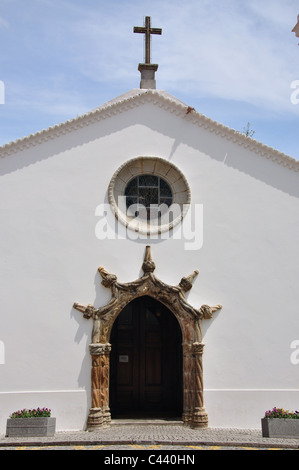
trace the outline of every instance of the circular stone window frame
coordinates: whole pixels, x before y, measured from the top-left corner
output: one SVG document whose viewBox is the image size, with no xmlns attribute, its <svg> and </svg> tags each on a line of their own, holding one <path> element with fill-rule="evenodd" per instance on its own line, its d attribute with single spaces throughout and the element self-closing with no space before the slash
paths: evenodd
<svg viewBox="0 0 299 470">
<path fill-rule="evenodd" d="M 191 193 L 189 185 L 183 173 L 172 163 L 160 157 L 141 156 L 129 160 L 118 168 L 111 179 L 108 189 L 108 198 L 112 211 L 119 222 L 128 228 L 134 231 L 145 235 L 160 234 L 171 230 L 181 222 L 188 211 L 191 203 Z M 172 204 L 167 212 L 168 214 L 173 207 L 176 211 L 174 219 L 169 223 L 163 224 L 153 223 L 153 219 L 149 224 L 146 220 L 137 217 L 133 218 L 127 215 L 127 209 L 125 199 L 125 190 L 129 182 L 136 177 L 145 174 L 159 176 L 165 180 L 172 190 L 173 198 Z"/>
</svg>

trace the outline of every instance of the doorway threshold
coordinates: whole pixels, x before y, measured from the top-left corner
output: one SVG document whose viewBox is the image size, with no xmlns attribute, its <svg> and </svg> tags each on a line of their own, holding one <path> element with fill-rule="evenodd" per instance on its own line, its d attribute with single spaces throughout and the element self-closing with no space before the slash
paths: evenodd
<svg viewBox="0 0 299 470">
<path fill-rule="evenodd" d="M 111 419 L 111 425 L 117 426 L 117 425 L 121 426 L 126 425 L 168 425 L 166 426 L 173 425 L 183 425 L 183 421 L 179 418 L 172 418 L 174 419 L 166 418 L 119 418 L 121 419 L 114 418 L 116 419 Z"/>
</svg>

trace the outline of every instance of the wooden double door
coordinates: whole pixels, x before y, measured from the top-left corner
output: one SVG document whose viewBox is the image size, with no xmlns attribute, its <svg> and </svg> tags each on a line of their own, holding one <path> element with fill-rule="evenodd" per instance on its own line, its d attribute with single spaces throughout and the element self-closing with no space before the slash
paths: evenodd
<svg viewBox="0 0 299 470">
<path fill-rule="evenodd" d="M 111 347 L 110 380 L 110 408 L 112 418 L 123 417 L 165 417 L 172 418 L 179 417 L 182 412 L 182 340 L 180 326 L 174 315 L 161 303 L 150 297 L 145 296 L 136 299 L 126 306 L 116 320 L 112 330 L 110 339 Z"/>
</svg>

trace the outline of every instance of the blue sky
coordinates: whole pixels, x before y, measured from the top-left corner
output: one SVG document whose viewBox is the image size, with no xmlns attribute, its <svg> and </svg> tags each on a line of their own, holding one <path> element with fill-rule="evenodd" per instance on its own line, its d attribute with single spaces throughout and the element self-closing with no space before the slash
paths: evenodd
<svg viewBox="0 0 299 470">
<path fill-rule="evenodd" d="M 80 115 L 133 88 L 139 88 L 140 78 L 138 63 L 143 61 L 143 36 L 133 33 L 133 26 L 143 26 L 144 16 L 152 16 L 152 26 L 163 28 L 162 36 L 154 36 L 152 40 L 152 62 L 160 65 L 156 75 L 157 88 L 167 91 L 205 115 L 232 128 L 242 131 L 249 121 L 255 133 L 254 138 L 299 160 L 298 132 L 299 128 L 299 104 L 292 103 L 291 98 L 297 90 L 290 86 L 296 81 L 299 90 L 299 39 L 291 32 L 296 23 L 299 12 L 299 0 L 179 0 L 0 0 L 0 81 L 5 87 L 5 103 L 0 105 L 0 145 L 10 142 Z"/>
</svg>

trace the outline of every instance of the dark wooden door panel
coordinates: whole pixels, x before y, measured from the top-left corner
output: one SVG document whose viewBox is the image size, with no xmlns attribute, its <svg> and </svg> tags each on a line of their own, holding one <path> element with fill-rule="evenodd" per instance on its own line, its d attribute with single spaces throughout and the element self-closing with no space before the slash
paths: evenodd
<svg viewBox="0 0 299 470">
<path fill-rule="evenodd" d="M 163 386 L 162 373 L 162 352 L 160 348 L 147 347 L 144 354 L 144 386 L 148 387 L 151 386 Z"/>
<path fill-rule="evenodd" d="M 117 380 L 117 384 L 121 386 L 124 385 L 134 387 L 134 367 L 136 367 L 135 360 L 134 348 L 129 346 L 124 347 L 118 349 L 118 353 Z"/>
<path fill-rule="evenodd" d="M 134 301 L 125 308 L 116 321 L 111 334 L 111 345 L 110 406 L 112 415 L 148 412 L 155 414 L 168 409 L 180 413 L 181 401 L 182 364 L 181 355 L 181 332 L 177 321 L 171 312 L 158 302 L 148 297 L 142 297 Z"/>
</svg>

